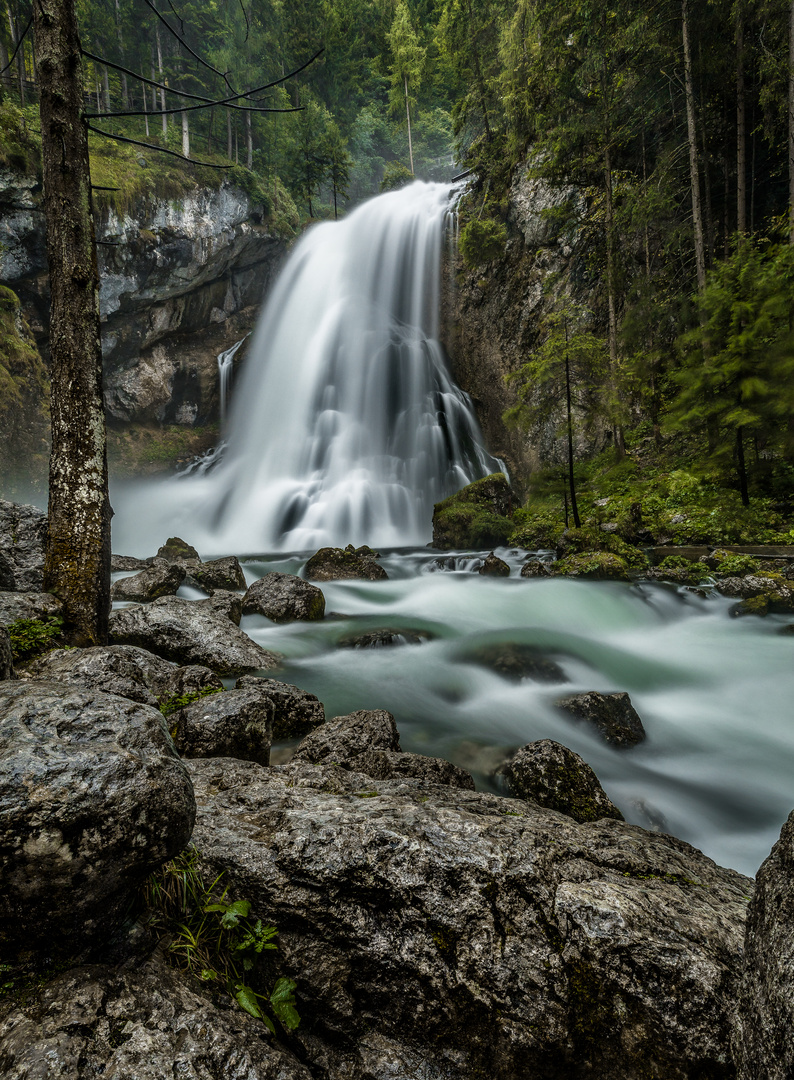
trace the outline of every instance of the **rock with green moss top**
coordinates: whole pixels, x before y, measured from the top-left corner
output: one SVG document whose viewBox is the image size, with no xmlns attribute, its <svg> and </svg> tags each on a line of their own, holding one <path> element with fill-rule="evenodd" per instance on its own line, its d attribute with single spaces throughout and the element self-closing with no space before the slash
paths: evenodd
<svg viewBox="0 0 794 1080">
<path fill-rule="evenodd" d="M 553 576 L 564 577 L 584 578 L 594 580 L 602 580 L 625 581 L 629 580 L 629 568 L 624 559 L 609 552 L 599 551 L 590 551 L 568 556 L 551 564 L 551 572 Z"/>
<path fill-rule="evenodd" d="M 511 516 L 517 504 L 509 483 L 503 473 L 495 473 L 469 485 L 435 506 L 433 518 L 433 547 L 441 550 L 490 548 L 505 545 L 515 529 Z"/>
<path fill-rule="evenodd" d="M 693 561 L 678 555 L 666 556 L 657 566 L 649 568 L 643 576 L 651 580 L 666 581 L 681 585 L 697 585 L 710 575 L 709 567 L 702 563 Z"/>
<path fill-rule="evenodd" d="M 529 559 L 522 567 L 520 575 L 523 578 L 546 578 L 551 576 L 551 566 L 543 560 L 537 559 Z"/>
<path fill-rule="evenodd" d="M 250 760 L 264 766 L 269 765 L 275 707 L 272 701 L 254 688 L 218 692 L 209 688 L 171 714 L 168 721 L 175 746 L 181 755 L 191 758 L 233 757 L 239 760 Z"/>
<path fill-rule="evenodd" d="M 156 558 L 162 559 L 170 563 L 191 562 L 201 563 L 198 551 L 179 537 L 172 537 L 167 540 L 165 544 L 160 547 L 157 552 Z"/>
<path fill-rule="evenodd" d="M 509 565 L 501 559 L 497 557 L 493 551 L 491 551 L 478 569 L 478 574 L 485 576 L 510 577 L 510 572 Z"/>
<path fill-rule="evenodd" d="M 612 553 L 622 559 L 629 568 L 637 570 L 646 569 L 648 562 L 644 550 L 628 542 L 619 536 L 607 533 L 595 528 L 586 527 L 578 529 L 568 529 L 563 533 L 557 546 L 558 556 L 563 557 L 575 554 L 590 554 L 594 552 Z"/>
<path fill-rule="evenodd" d="M 575 752 L 552 740 L 545 739 L 533 742 L 521 748 L 504 766 L 502 770 L 511 792 L 517 797 L 531 800 L 540 805 L 567 815 L 579 822 L 597 821 L 606 818 L 623 820 L 623 815 L 606 794 L 590 766 Z"/>
<path fill-rule="evenodd" d="M 720 580 L 718 586 L 720 593 L 742 601 L 732 609 L 732 614 L 739 615 L 778 613 L 786 614 L 794 611 L 794 589 L 786 579 L 777 575 L 768 574 L 725 578 Z"/>
<path fill-rule="evenodd" d="M 328 547 L 318 550 L 307 562 L 303 570 L 305 577 L 312 581 L 355 580 L 369 580 L 373 581 L 389 579 L 386 571 L 376 562 L 377 554 L 366 546 L 356 549 L 350 545 L 345 549 Z"/>
</svg>

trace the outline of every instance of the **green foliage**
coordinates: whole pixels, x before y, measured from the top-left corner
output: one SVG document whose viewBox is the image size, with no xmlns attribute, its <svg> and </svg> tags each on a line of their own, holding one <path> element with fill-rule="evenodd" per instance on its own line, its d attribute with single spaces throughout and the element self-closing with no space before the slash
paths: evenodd
<svg viewBox="0 0 794 1080">
<path fill-rule="evenodd" d="M 392 161 L 386 165 L 383 176 L 379 186 L 381 192 L 396 190 L 401 188 L 413 182 L 415 178 L 413 172 L 399 161 Z"/>
<path fill-rule="evenodd" d="M 268 995 L 249 985 L 257 980 L 262 952 L 278 948 L 273 940 L 277 933 L 276 928 L 250 917 L 251 903 L 246 900 L 229 900 L 227 887 L 220 891 L 222 872 L 208 885 L 202 877 L 197 849 L 191 847 L 149 877 L 144 890 L 148 925 L 168 939 L 168 953 L 173 963 L 205 983 L 217 984 L 236 1000 L 242 1009 L 263 1022 L 275 1034 L 273 1016 L 288 1030 L 294 1030 L 300 1022 L 294 997 L 295 983 L 287 978 L 279 978 Z"/>
<path fill-rule="evenodd" d="M 181 695 L 175 695 L 161 702 L 159 706 L 161 712 L 166 717 L 194 702 L 210 695 L 222 692 L 222 688 L 212 688 L 212 687 Z"/>
<path fill-rule="evenodd" d="M 762 571 L 762 566 L 760 561 L 751 555 L 738 553 L 723 553 L 724 557 L 719 560 L 716 572 L 719 576 L 744 576 L 757 574 Z"/>
<path fill-rule="evenodd" d="M 503 255 L 507 238 L 506 230 L 503 224 L 492 219 L 470 220 L 460 231 L 459 249 L 465 263 L 471 270 L 493 261 Z"/>
<path fill-rule="evenodd" d="M 35 619 L 24 619 L 13 622 L 8 627 L 13 659 L 17 662 L 26 661 L 60 646 L 62 642 L 63 621 L 60 616 L 53 616 L 45 620 Z"/>
<path fill-rule="evenodd" d="M 390 105 L 394 113 L 399 113 L 416 104 L 415 94 L 420 86 L 426 57 L 426 49 L 420 45 L 418 37 L 411 24 L 410 12 L 405 0 L 399 0 L 391 27 L 387 37 L 392 55 Z"/>
<path fill-rule="evenodd" d="M 628 565 L 622 558 L 609 552 L 599 551 L 587 551 L 580 554 L 567 556 L 551 565 L 551 571 L 554 576 L 579 577 L 597 580 L 628 580 Z"/>
</svg>

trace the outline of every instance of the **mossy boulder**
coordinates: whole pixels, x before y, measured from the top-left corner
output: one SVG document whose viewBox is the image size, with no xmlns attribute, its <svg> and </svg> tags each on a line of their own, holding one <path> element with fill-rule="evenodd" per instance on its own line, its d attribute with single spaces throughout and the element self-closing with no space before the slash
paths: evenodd
<svg viewBox="0 0 794 1080">
<path fill-rule="evenodd" d="M 580 823 L 608 819 L 623 820 L 623 815 L 606 794 L 591 767 L 575 752 L 552 740 L 545 739 L 533 742 L 521 748 L 505 765 L 503 771 L 511 793 L 517 797 L 530 800 L 540 805 L 567 815 Z"/>
<path fill-rule="evenodd" d="M 190 562 L 200 562 L 198 551 L 179 537 L 173 537 L 168 539 L 166 543 L 159 548 L 156 557 L 164 560 L 169 563 Z"/>
<path fill-rule="evenodd" d="M 433 546 L 440 550 L 492 548 L 506 544 L 514 528 L 511 516 L 517 504 L 508 480 L 502 473 L 495 473 L 471 484 L 439 503 L 435 505 L 433 519 Z"/>
<path fill-rule="evenodd" d="M 486 576 L 510 577 L 510 572 L 509 565 L 497 557 L 492 550 L 478 569 L 478 574 Z"/>
<path fill-rule="evenodd" d="M 592 580 L 612 580 L 625 581 L 629 580 L 629 567 L 625 560 L 619 556 L 609 552 L 597 551 L 590 551 L 568 556 L 551 565 L 551 571 L 554 576 L 560 576 L 591 579 Z"/>
<path fill-rule="evenodd" d="M 623 692 L 603 693 L 592 691 L 558 699 L 555 704 L 558 709 L 581 721 L 585 722 L 595 729 L 605 742 L 619 749 L 631 747 L 645 740 L 646 734 L 642 721 L 632 704 L 628 693 Z"/>
<path fill-rule="evenodd" d="M 308 560 L 303 570 L 304 577 L 311 581 L 326 581 L 355 579 L 376 581 L 389 579 L 386 571 L 376 562 L 377 552 L 366 546 L 355 549 L 351 544 L 346 549 L 336 548 L 324 548 L 319 550 Z"/>
</svg>

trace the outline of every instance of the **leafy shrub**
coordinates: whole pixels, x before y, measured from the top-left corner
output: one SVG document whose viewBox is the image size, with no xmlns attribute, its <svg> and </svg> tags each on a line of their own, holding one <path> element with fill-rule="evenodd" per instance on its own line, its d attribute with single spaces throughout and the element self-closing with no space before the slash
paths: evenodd
<svg viewBox="0 0 794 1080">
<path fill-rule="evenodd" d="M 758 573 L 762 568 L 760 562 L 750 554 L 728 553 L 725 557 L 719 560 L 716 572 L 721 576 L 744 576 Z"/>
<path fill-rule="evenodd" d="M 63 620 L 59 615 L 44 620 L 32 619 L 18 620 L 8 626 L 13 658 L 15 662 L 27 660 L 55 648 L 60 644 L 63 627 Z"/>
<path fill-rule="evenodd" d="M 415 180 L 414 174 L 404 165 L 398 161 L 392 161 L 387 164 L 384 171 L 383 177 L 380 183 L 380 191 L 385 192 L 399 189 L 411 183 Z"/>
<path fill-rule="evenodd" d="M 459 248 L 465 263 L 471 270 L 494 260 L 503 254 L 507 236 L 505 227 L 500 223 L 491 219 L 473 220 L 465 225 L 460 233 Z"/>
<path fill-rule="evenodd" d="M 272 940 L 277 934 L 277 928 L 249 918 L 250 902 L 246 900 L 231 901 L 228 897 L 228 887 L 219 892 L 223 871 L 209 886 L 205 883 L 198 867 L 199 853 L 192 846 L 149 877 L 144 889 L 148 925 L 169 939 L 167 954 L 174 964 L 203 982 L 218 984 L 234 998 L 242 1009 L 261 1021 L 275 1034 L 274 1024 L 265 1007 L 289 1030 L 295 1029 L 300 1021 L 294 997 L 295 982 L 283 977 L 278 979 L 269 995 L 251 987 L 262 952 L 278 948 Z"/>
</svg>

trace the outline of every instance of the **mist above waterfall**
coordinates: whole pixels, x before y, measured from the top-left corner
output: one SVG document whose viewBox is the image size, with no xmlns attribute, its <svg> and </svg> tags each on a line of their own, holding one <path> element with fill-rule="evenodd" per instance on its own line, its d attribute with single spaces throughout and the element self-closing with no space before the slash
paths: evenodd
<svg viewBox="0 0 794 1080">
<path fill-rule="evenodd" d="M 440 267 L 450 196 L 449 185 L 418 183 L 364 203 L 341 222 L 316 225 L 296 245 L 260 316 L 247 359 L 233 393 L 226 431 L 228 446 L 213 472 L 150 483 L 121 499 L 114 548 L 149 552 L 153 537 L 181 531 L 204 552 L 305 550 L 328 544 L 413 545 L 430 539 L 433 504 L 471 481 L 501 468 L 500 462 L 487 453 L 470 401 L 451 379 L 438 338 Z"/>
</svg>

